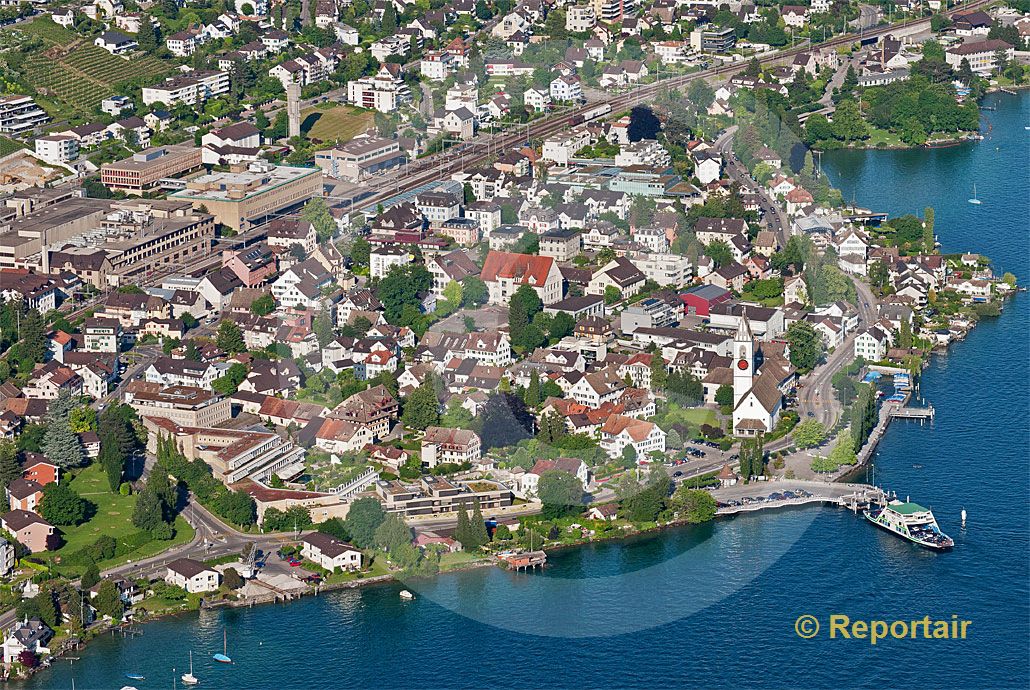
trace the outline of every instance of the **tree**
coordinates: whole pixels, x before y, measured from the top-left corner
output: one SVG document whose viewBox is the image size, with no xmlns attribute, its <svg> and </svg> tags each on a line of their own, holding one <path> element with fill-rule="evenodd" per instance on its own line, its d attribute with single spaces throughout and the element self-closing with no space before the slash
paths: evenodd
<svg viewBox="0 0 1030 690">
<path fill-rule="evenodd" d="M 6 489 L 12 480 L 20 478 L 22 471 L 17 459 L 17 448 L 13 441 L 0 441 L 0 490 Z"/>
<path fill-rule="evenodd" d="M 603 298 L 606 305 L 612 305 L 620 301 L 623 296 L 621 291 L 613 285 L 609 285 L 605 287 Z"/>
<path fill-rule="evenodd" d="M 45 428 L 40 446 L 41 452 L 57 465 L 64 468 L 75 467 L 81 465 L 85 457 L 80 439 L 70 428 L 70 414 L 77 401 L 65 390 L 62 390 L 57 399 L 52 402 L 45 418 Z"/>
<path fill-rule="evenodd" d="M 472 429 L 474 423 L 474 419 L 470 411 L 461 405 L 461 400 L 456 396 L 452 396 L 448 401 L 445 411 L 440 420 L 440 425 L 445 427 L 452 428 Z"/>
<path fill-rule="evenodd" d="M 41 514 L 46 520 L 55 525 L 63 526 L 80 524 L 85 521 L 88 506 L 87 502 L 65 483 L 59 483 L 54 482 L 44 486 L 42 495 Z"/>
<path fill-rule="evenodd" d="M 243 492 L 230 490 L 219 494 L 211 504 L 212 509 L 222 518 L 236 524 L 245 526 L 255 524 L 257 519 L 257 508 L 254 499 L 249 495 Z"/>
<path fill-rule="evenodd" d="M 790 361 L 797 369 L 804 372 L 811 371 L 816 365 L 822 350 L 822 338 L 810 323 L 803 321 L 796 321 L 787 329 L 786 338 L 790 346 Z"/>
<path fill-rule="evenodd" d="M 432 376 L 427 376 L 423 383 L 404 400 L 404 407 L 402 417 L 404 424 L 411 429 L 424 430 L 428 427 L 439 424 L 439 405 Z"/>
<path fill-rule="evenodd" d="M 211 386 L 213 390 L 225 396 L 231 395 L 237 391 L 240 384 L 246 379 L 248 371 L 246 365 L 240 362 L 234 362 L 226 371 L 224 375 L 212 381 Z"/>
<path fill-rule="evenodd" d="M 493 541 L 509 541 L 513 536 L 511 531 L 506 524 L 499 524 L 495 529 L 493 535 Z"/>
<path fill-rule="evenodd" d="M 645 139 L 656 139 L 661 127 L 661 122 L 651 109 L 646 106 L 635 106 L 630 113 L 630 123 L 627 132 L 630 142 L 635 142 Z"/>
<path fill-rule="evenodd" d="M 765 463 L 764 454 L 764 434 L 757 437 L 747 438 L 742 441 L 740 446 L 739 455 L 740 473 L 747 481 L 752 477 L 763 476 Z"/>
<path fill-rule="evenodd" d="M 583 489 L 581 481 L 575 476 L 562 470 L 552 469 L 544 472 L 540 477 L 537 489 L 537 495 L 542 504 L 542 515 L 547 519 L 556 519 L 569 515 L 578 515 L 583 509 Z"/>
<path fill-rule="evenodd" d="M 231 590 L 236 590 L 242 588 L 245 584 L 243 579 L 235 568 L 229 567 L 224 570 L 222 574 L 222 580 L 224 585 Z"/>
<path fill-rule="evenodd" d="M 319 531 L 334 537 L 342 541 L 347 542 L 351 542 L 351 535 L 345 524 L 344 520 L 335 516 L 319 524 Z"/>
<path fill-rule="evenodd" d="M 935 236 L 934 232 L 935 218 L 934 207 L 925 207 L 924 214 L 923 246 L 925 253 L 933 253 L 935 249 Z"/>
<path fill-rule="evenodd" d="M 734 402 L 734 395 L 733 386 L 730 384 L 722 384 L 717 389 L 714 400 L 719 406 L 731 406 Z"/>
<path fill-rule="evenodd" d="M 138 494 L 132 517 L 132 524 L 141 530 L 152 531 L 158 528 L 163 522 L 163 510 L 162 501 L 155 491 L 145 490 Z"/>
<path fill-rule="evenodd" d="M 369 267 L 371 246 L 367 239 L 363 237 L 357 237 L 351 245 L 349 254 L 353 261 L 355 266 L 362 267 Z"/>
<path fill-rule="evenodd" d="M 846 142 L 850 142 L 868 138 L 868 128 L 862 116 L 857 103 L 850 98 L 841 102 L 834 113 L 833 120 L 831 124 L 835 137 Z"/>
<path fill-rule="evenodd" d="M 652 354 L 650 366 L 650 377 L 651 389 L 657 391 L 661 391 L 665 389 L 668 378 L 668 370 L 665 362 L 660 353 L 656 352 Z"/>
<path fill-rule="evenodd" d="M 850 434 L 843 430 L 837 436 L 835 445 L 828 458 L 837 465 L 851 465 L 855 464 L 857 460 L 853 440 Z"/>
<path fill-rule="evenodd" d="M 37 595 L 34 597 L 38 612 L 38 617 L 48 626 L 52 628 L 56 628 L 58 623 L 58 611 L 55 600 L 53 590 L 47 585 L 41 587 Z"/>
<path fill-rule="evenodd" d="M 728 244 L 720 240 L 714 240 L 705 246 L 704 254 L 711 258 L 717 267 L 721 267 L 729 264 L 733 262 L 733 254 Z"/>
<path fill-rule="evenodd" d="M 381 504 L 376 498 L 370 497 L 356 499 L 351 505 L 344 523 L 353 543 L 360 548 L 371 548 L 375 543 L 375 533 L 384 520 L 386 516 Z"/>
<path fill-rule="evenodd" d="M 89 590 L 100 581 L 100 576 L 98 567 L 96 563 L 91 561 L 86 567 L 80 579 L 80 585 L 83 590 Z"/>
<path fill-rule="evenodd" d="M 272 313 L 275 309 L 275 298 L 269 293 L 265 293 L 255 299 L 251 304 L 250 311 L 259 316 L 266 316 Z"/>
<path fill-rule="evenodd" d="M 462 306 L 474 308 L 486 303 L 489 298 L 488 289 L 484 281 L 476 276 L 468 276 L 462 282 Z"/>
<path fill-rule="evenodd" d="M 309 222 L 315 229 L 318 243 L 323 243 L 333 236 L 337 230 L 336 223 L 332 216 L 325 199 L 321 196 L 317 196 L 308 201 L 301 212 L 301 217 Z"/>
<path fill-rule="evenodd" d="M 101 615 L 110 617 L 113 619 L 120 619 L 124 612 L 124 605 L 120 597 L 120 593 L 116 584 L 112 580 L 106 579 L 100 582 L 97 594 L 92 601 L 93 605 Z"/>
<path fill-rule="evenodd" d="M 818 420 L 806 420 L 798 424 L 794 429 L 792 433 L 792 437 L 794 442 L 798 447 L 805 448 L 815 447 L 821 445 L 826 439 L 826 429 Z"/>
<path fill-rule="evenodd" d="M 246 351 L 246 347 L 242 332 L 240 328 L 234 321 L 228 320 L 222 320 L 219 325 L 216 339 L 216 343 L 219 348 L 230 354 L 237 354 Z"/>
<path fill-rule="evenodd" d="M 333 340 L 334 336 L 330 314 L 327 309 L 323 306 L 313 321 L 312 325 L 319 347 L 325 347 Z"/>
<path fill-rule="evenodd" d="M 538 371 L 535 368 L 531 373 L 530 381 L 526 391 L 525 399 L 527 407 L 532 408 L 536 408 L 542 402 L 541 398 L 540 379 Z"/>
<path fill-rule="evenodd" d="M 688 488 L 688 484 L 681 484 L 672 497 L 673 505 L 682 519 L 691 524 L 697 524 L 710 521 L 716 516 L 717 505 L 713 496 L 707 491 Z"/>
<path fill-rule="evenodd" d="M 74 433 L 79 434 L 96 430 L 97 415 L 95 410 L 87 405 L 81 405 L 72 409 L 69 416 L 69 426 Z"/>
<path fill-rule="evenodd" d="M 410 544 L 412 537 L 412 531 L 398 514 L 388 514 L 374 532 L 374 540 L 377 547 L 389 553 L 393 553 L 401 546 Z"/>
<path fill-rule="evenodd" d="M 533 419 L 527 410 L 524 401 L 517 396 L 509 393 L 497 393 L 490 396 L 477 420 L 477 431 L 481 437 L 483 451 L 498 447 L 511 446 L 532 436 L 534 425 Z"/>
</svg>

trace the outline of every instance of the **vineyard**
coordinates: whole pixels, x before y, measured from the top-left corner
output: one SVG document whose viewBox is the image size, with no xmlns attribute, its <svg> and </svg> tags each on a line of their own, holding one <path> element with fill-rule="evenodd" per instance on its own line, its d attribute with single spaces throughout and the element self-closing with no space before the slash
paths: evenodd
<svg viewBox="0 0 1030 690">
<path fill-rule="evenodd" d="M 114 85 L 131 80 L 148 83 L 171 71 L 172 66 L 152 56 L 140 53 L 128 60 L 112 55 L 105 50 L 83 40 L 80 36 L 46 19 L 38 19 L 19 27 L 14 35 L 24 38 L 42 39 L 46 47 L 34 52 L 24 61 L 23 68 L 26 82 L 42 95 L 81 111 L 92 111 L 106 97 L 112 94 Z"/>
<path fill-rule="evenodd" d="M 22 148 L 26 147 L 19 142 L 8 138 L 0 136 L 0 157 L 6 156 Z"/>
</svg>

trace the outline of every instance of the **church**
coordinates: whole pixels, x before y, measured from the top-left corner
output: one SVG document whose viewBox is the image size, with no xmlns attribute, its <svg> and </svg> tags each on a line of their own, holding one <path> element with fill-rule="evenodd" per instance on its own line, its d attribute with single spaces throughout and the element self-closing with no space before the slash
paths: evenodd
<svg viewBox="0 0 1030 690">
<path fill-rule="evenodd" d="M 783 401 L 781 367 L 772 362 L 765 363 L 762 351 L 758 348 L 745 311 L 742 315 L 733 344 L 733 391 L 734 395 L 733 418 L 733 433 L 738 436 L 755 436 L 761 433 L 769 433 L 775 428 L 782 410 Z"/>
</svg>

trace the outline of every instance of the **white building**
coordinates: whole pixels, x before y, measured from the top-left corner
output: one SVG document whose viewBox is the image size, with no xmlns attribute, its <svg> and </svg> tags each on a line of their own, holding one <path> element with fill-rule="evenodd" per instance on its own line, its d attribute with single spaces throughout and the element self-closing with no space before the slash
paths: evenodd
<svg viewBox="0 0 1030 690">
<path fill-rule="evenodd" d="M 402 266 L 406 265 L 412 261 L 412 257 L 407 249 L 399 246 L 386 245 L 372 250 L 369 255 L 370 275 L 373 278 L 381 278 L 386 276 L 394 266 Z"/>
<path fill-rule="evenodd" d="M 201 562 L 185 558 L 181 558 L 168 563 L 166 574 L 164 579 L 168 584 L 179 587 L 189 593 L 200 593 L 217 590 L 219 586 L 219 572 Z"/>
<path fill-rule="evenodd" d="M 64 163 L 77 159 L 79 152 L 79 140 L 74 136 L 62 134 L 56 134 L 37 138 L 34 143 L 36 155 L 45 161 L 51 163 Z"/>
<path fill-rule="evenodd" d="M 314 532 L 303 537 L 301 555 L 328 571 L 352 571 L 360 569 L 362 561 L 362 552 L 356 547 L 340 540 L 330 535 L 319 532 Z"/>
<path fill-rule="evenodd" d="M 627 447 L 633 447 L 638 464 L 649 462 L 648 455 L 653 452 L 664 453 L 666 448 L 666 433 L 654 423 L 615 413 L 606 419 L 600 430 L 601 437 L 600 446 L 612 458 L 619 458 Z"/>
</svg>

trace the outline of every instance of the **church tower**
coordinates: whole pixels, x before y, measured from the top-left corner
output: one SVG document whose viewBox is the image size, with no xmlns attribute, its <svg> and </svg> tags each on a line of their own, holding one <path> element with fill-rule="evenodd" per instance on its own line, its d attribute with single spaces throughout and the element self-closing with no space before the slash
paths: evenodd
<svg viewBox="0 0 1030 690">
<path fill-rule="evenodd" d="M 744 309 L 734 340 L 732 355 L 734 403 L 734 408 L 753 386 L 755 375 L 755 340 Z"/>
</svg>

